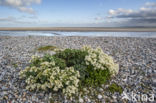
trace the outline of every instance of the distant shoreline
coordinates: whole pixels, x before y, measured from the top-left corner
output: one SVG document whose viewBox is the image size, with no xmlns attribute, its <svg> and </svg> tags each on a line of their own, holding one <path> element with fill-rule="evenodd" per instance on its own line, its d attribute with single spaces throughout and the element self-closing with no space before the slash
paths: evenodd
<svg viewBox="0 0 156 103">
<path fill-rule="evenodd" d="M 125 28 L 121 27 L 0 27 L 0 31 L 65 31 L 69 32 L 67 31 L 72 32 L 72 31 L 79 32 L 94 32 L 92 31 L 101 32 L 156 32 L 156 28 L 141 28 L 135 27 L 137 28 L 123 27 Z"/>
</svg>

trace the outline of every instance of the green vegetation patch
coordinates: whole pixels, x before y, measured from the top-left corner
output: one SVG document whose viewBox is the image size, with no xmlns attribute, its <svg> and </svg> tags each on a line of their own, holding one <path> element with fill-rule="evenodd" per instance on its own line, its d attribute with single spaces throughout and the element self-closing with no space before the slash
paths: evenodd
<svg viewBox="0 0 156 103">
<path fill-rule="evenodd" d="M 123 92 L 123 88 L 117 84 L 116 83 L 112 83 L 108 88 L 108 90 L 112 93 L 119 92 L 121 94 Z"/>
<path fill-rule="evenodd" d="M 12 63 L 13 67 L 16 68 L 18 67 L 18 64 L 16 63 Z"/>
<path fill-rule="evenodd" d="M 88 46 L 86 46 L 80 49 L 73 49 L 55 50 L 56 53 L 53 55 L 47 54 L 42 57 L 34 56 L 33 55 L 30 61 L 30 65 L 20 72 L 20 77 L 24 79 L 25 79 L 26 85 L 27 83 L 26 89 L 31 90 L 39 90 L 50 91 L 48 90 L 55 92 L 60 91 L 65 95 L 70 97 L 70 96 L 79 94 L 78 92 L 81 88 L 90 86 L 94 87 L 95 86 L 100 86 L 108 81 L 111 77 L 115 76 L 118 72 L 119 71 L 118 64 L 115 63 L 112 57 L 104 53 L 101 48 L 97 47 L 99 48 L 94 49 Z M 112 84 L 108 89 L 112 92 L 117 92 L 121 93 L 122 92 L 122 88 L 116 84 Z M 57 48 L 54 46 L 46 46 L 38 48 L 39 51 L 42 51 L 53 50 Z"/>
<path fill-rule="evenodd" d="M 58 48 L 56 46 L 52 46 L 48 45 L 49 46 L 42 46 L 36 49 L 39 51 L 54 51 L 52 50 L 56 49 Z"/>
</svg>

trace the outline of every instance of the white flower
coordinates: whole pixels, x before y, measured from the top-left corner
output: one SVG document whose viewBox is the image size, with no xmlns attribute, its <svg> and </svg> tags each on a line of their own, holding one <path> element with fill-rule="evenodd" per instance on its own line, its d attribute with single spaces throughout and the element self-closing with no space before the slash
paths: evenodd
<svg viewBox="0 0 156 103">
<path fill-rule="evenodd" d="M 55 91 L 58 91 L 58 88 L 56 86 L 52 89 Z"/>
<path fill-rule="evenodd" d="M 119 69 L 118 64 L 115 64 L 112 57 L 104 53 L 100 47 L 95 48 L 97 49 L 92 49 L 91 47 L 84 46 L 86 47 L 84 47 L 81 49 L 88 52 L 88 54 L 85 58 L 85 61 L 86 65 L 92 65 L 94 68 L 94 70 L 98 69 L 105 70 L 107 67 L 112 75 L 113 76 L 118 73 Z"/>
<path fill-rule="evenodd" d="M 42 63 L 40 64 L 42 65 L 49 65 L 49 62 L 44 62 Z"/>
<path fill-rule="evenodd" d="M 68 81 L 64 84 L 69 85 L 70 82 Z"/>
</svg>

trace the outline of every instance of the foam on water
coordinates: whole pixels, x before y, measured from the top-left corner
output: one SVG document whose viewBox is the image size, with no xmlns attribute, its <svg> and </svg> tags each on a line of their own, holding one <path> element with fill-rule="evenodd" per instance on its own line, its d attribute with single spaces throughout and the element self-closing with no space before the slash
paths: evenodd
<svg viewBox="0 0 156 103">
<path fill-rule="evenodd" d="M 30 36 L 28 35 L 37 36 L 102 36 L 117 37 L 151 37 L 156 38 L 156 32 L 67 32 L 51 31 L 0 31 L 0 35 L 7 36 Z"/>
</svg>

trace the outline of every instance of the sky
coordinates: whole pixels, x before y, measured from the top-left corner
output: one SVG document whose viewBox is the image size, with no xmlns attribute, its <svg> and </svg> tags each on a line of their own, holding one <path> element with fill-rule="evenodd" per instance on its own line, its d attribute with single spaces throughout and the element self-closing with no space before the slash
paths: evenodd
<svg viewBox="0 0 156 103">
<path fill-rule="evenodd" d="M 0 0 L 0 27 L 138 27 L 156 27 L 156 0 Z"/>
</svg>

